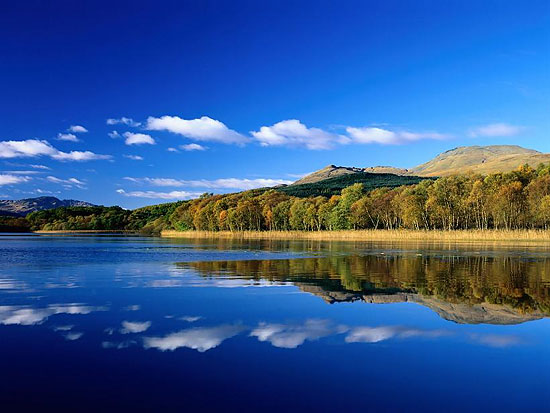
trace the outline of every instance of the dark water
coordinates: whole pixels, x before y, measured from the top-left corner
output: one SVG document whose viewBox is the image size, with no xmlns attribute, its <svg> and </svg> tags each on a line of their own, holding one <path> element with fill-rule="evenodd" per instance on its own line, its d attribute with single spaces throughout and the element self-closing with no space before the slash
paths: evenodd
<svg viewBox="0 0 550 413">
<path fill-rule="evenodd" d="M 110 236 L 0 236 L 0 404 L 2 411 L 37 410 L 257 411 L 550 411 L 550 248 L 488 245 L 453 246 L 443 245 L 303 242 L 274 242 L 202 241 Z"/>
</svg>

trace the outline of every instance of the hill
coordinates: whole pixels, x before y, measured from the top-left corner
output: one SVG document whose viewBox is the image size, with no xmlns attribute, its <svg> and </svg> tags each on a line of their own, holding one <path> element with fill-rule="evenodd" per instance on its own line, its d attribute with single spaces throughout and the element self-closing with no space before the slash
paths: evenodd
<svg viewBox="0 0 550 413">
<path fill-rule="evenodd" d="M 379 166 L 363 168 L 353 167 L 345 167 L 333 165 L 328 165 L 322 169 L 308 175 L 293 183 L 292 185 L 296 185 L 309 184 L 328 179 L 335 178 L 347 175 L 366 173 L 387 174 L 404 175 L 408 173 L 408 170 L 387 166 Z"/>
<path fill-rule="evenodd" d="M 55 197 L 40 197 L 17 200 L 0 200 L 0 215 L 5 216 L 25 216 L 32 212 L 57 208 L 62 207 L 82 207 L 95 206 L 92 204 L 87 202 L 75 200 L 61 200 Z"/>
<path fill-rule="evenodd" d="M 525 148 L 515 145 L 493 145 L 491 146 L 468 146 L 455 148 L 445 152 L 437 156 L 433 159 L 410 170 L 410 174 L 422 176 L 445 176 L 467 172 L 471 172 L 485 174 L 511 171 L 524 164 L 528 164 L 534 167 L 541 163 L 545 163 L 550 162 L 550 154 L 545 154 L 535 150 Z"/>
<path fill-rule="evenodd" d="M 431 177 L 446 176 L 471 172 L 483 174 L 512 171 L 521 165 L 526 164 L 536 167 L 541 163 L 550 163 L 550 155 L 515 145 L 492 145 L 490 146 L 470 146 L 458 147 L 440 154 L 431 160 L 410 169 L 406 169 L 389 166 L 377 166 L 364 168 L 329 165 L 322 169 L 306 176 L 292 184 L 291 186 L 306 184 L 311 184 L 338 177 L 365 173 L 378 174 L 391 174 L 403 176 Z"/>
<path fill-rule="evenodd" d="M 341 167 L 333 165 L 329 165 L 304 177 L 293 183 L 292 185 L 296 185 L 309 184 L 317 182 L 324 180 L 338 177 L 348 175 L 355 174 L 363 171 L 363 168 L 347 167 Z"/>
<path fill-rule="evenodd" d="M 301 197 L 302 198 L 307 197 L 324 196 L 329 197 L 333 195 L 339 195 L 342 189 L 357 183 L 362 183 L 366 191 L 383 187 L 393 188 L 398 186 L 416 184 L 426 178 L 414 176 L 406 176 L 387 173 L 373 173 L 360 171 L 349 173 L 342 172 L 327 179 L 299 184 L 297 183 L 288 186 L 276 188 L 279 191 L 291 196 Z M 341 170 L 346 169 L 353 169 L 351 168 L 340 168 Z"/>
</svg>

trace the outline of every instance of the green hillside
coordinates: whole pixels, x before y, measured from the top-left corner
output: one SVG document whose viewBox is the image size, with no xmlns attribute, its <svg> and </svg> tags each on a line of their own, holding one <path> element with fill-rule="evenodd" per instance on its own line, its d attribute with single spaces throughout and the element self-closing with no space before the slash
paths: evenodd
<svg viewBox="0 0 550 413">
<path fill-rule="evenodd" d="M 405 185 L 411 185 L 416 184 L 423 180 L 428 178 L 413 176 L 405 176 L 386 173 L 380 174 L 376 173 L 356 172 L 357 173 L 342 175 L 316 182 L 288 186 L 277 188 L 278 191 L 283 192 L 288 195 L 304 198 L 308 197 L 323 196 L 329 197 L 333 195 L 339 195 L 342 189 L 357 183 L 362 183 L 366 191 L 383 187 L 393 188 Z"/>
</svg>

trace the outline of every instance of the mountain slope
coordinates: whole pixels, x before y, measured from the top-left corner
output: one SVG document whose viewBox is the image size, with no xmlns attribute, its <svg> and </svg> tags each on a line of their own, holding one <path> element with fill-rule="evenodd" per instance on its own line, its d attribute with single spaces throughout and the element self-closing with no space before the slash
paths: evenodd
<svg viewBox="0 0 550 413">
<path fill-rule="evenodd" d="M 75 200 L 61 200 L 55 197 L 39 197 L 35 198 L 30 198 L 18 200 L 0 200 L 0 215 L 9 216 L 25 216 L 30 213 L 35 211 L 51 209 L 62 207 L 81 206 L 95 206 L 92 204 L 87 202 Z"/>
<path fill-rule="evenodd" d="M 363 172 L 361 168 L 347 167 L 341 167 L 333 165 L 329 165 L 304 177 L 293 183 L 292 185 L 298 185 L 314 183 L 328 179 L 346 175 L 354 174 L 359 172 Z"/>
<path fill-rule="evenodd" d="M 482 174 L 511 171 L 524 164 L 528 164 L 534 167 L 541 163 L 550 163 L 550 154 L 545 154 L 535 150 L 525 148 L 515 145 L 493 145 L 491 146 L 467 146 L 455 148 L 439 155 L 425 163 L 410 169 L 405 169 L 388 166 L 380 166 L 361 168 L 330 165 L 320 170 L 306 176 L 291 185 L 314 184 L 329 179 L 349 175 L 369 173 L 376 174 L 393 174 L 403 176 L 434 177 L 472 172 Z"/>
<path fill-rule="evenodd" d="M 343 173 L 329 178 L 302 184 L 297 183 L 283 187 L 275 188 L 279 191 L 291 196 L 302 197 L 329 196 L 341 194 L 342 189 L 357 183 L 362 183 L 366 191 L 384 187 L 389 188 L 415 184 L 419 183 L 422 179 L 431 179 L 422 177 L 400 175 L 385 173 L 371 173 L 358 171 L 351 173 Z M 342 169 L 353 169 L 351 168 L 339 168 Z"/>
<path fill-rule="evenodd" d="M 333 178 L 361 173 L 389 174 L 404 175 L 408 173 L 407 169 L 402 169 L 389 166 L 379 166 L 363 168 L 353 167 L 346 167 L 333 165 L 329 165 L 319 170 L 314 172 L 293 183 L 292 185 L 310 184 Z"/>
<path fill-rule="evenodd" d="M 508 172 L 526 163 L 534 167 L 541 163 L 550 162 L 550 154 L 544 154 L 535 150 L 523 148 L 515 145 L 493 145 L 491 146 L 473 146 L 459 147 L 445 152 L 437 156 L 431 160 L 410 170 L 409 173 L 413 175 L 426 176 L 445 176 L 455 174 L 470 172 L 485 174 L 500 172 Z"/>
</svg>

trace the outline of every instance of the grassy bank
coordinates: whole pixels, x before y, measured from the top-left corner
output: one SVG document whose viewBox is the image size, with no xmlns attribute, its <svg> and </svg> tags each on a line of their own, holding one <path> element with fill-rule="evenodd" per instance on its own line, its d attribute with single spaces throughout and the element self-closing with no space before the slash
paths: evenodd
<svg viewBox="0 0 550 413">
<path fill-rule="evenodd" d="M 428 230 L 357 230 L 335 231 L 248 231 L 238 232 L 222 231 L 218 232 L 202 231 L 175 231 L 167 230 L 160 233 L 164 237 L 199 238 L 230 238 L 253 239 L 297 239 L 331 241 L 400 241 L 416 240 L 437 241 L 525 241 L 550 242 L 550 230 L 458 230 L 450 231 Z"/>
</svg>

